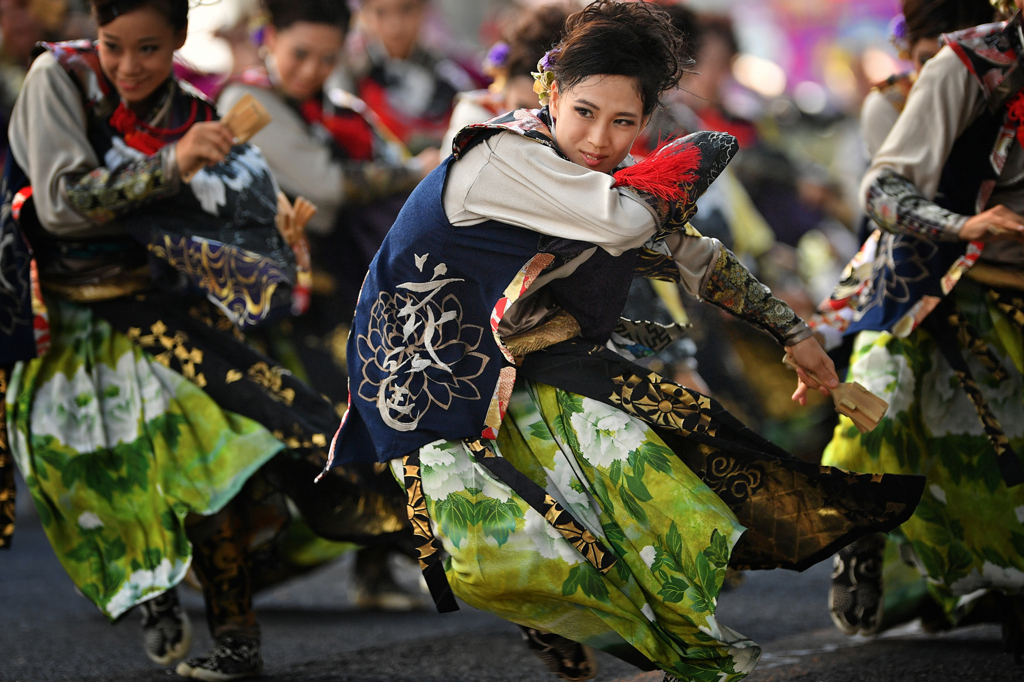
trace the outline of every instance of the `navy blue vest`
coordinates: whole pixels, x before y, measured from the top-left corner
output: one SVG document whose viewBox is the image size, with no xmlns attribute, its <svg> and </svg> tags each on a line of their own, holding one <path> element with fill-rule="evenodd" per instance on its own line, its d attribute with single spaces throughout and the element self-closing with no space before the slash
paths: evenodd
<svg viewBox="0 0 1024 682">
<path fill-rule="evenodd" d="M 443 189 L 453 158 L 447 159 L 415 188 L 372 262 L 363 284 L 348 344 L 350 406 L 337 440 L 334 462 L 372 461 L 373 451 L 380 461 L 401 457 L 432 441 L 478 437 L 494 426 L 499 381 L 510 390 L 514 371 L 499 347 L 494 333 L 503 311 L 502 299 L 514 300 L 555 257 L 540 253 L 540 234 L 493 220 L 470 226 L 455 227 L 448 220 L 443 207 Z"/>
</svg>

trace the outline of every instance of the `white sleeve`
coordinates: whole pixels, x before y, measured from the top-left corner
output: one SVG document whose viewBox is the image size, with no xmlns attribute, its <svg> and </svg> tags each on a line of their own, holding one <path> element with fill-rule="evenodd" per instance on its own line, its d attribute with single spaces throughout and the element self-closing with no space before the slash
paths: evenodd
<svg viewBox="0 0 1024 682">
<path fill-rule="evenodd" d="M 445 213 L 453 225 L 470 225 L 491 219 L 525 228 L 549 236 L 582 241 L 601 247 L 614 256 L 642 245 L 655 233 L 659 223 L 652 209 L 634 194 L 614 187 L 614 180 L 611 175 L 590 170 L 564 159 L 549 147 L 514 133 L 502 132 L 481 142 L 451 166 L 444 196 Z"/>
<path fill-rule="evenodd" d="M 691 295 L 699 298 L 707 281 L 711 269 L 718 259 L 720 252 L 724 247 L 719 240 L 707 237 L 695 237 L 677 233 L 667 237 L 666 242 L 681 276 L 681 283 L 685 290 Z"/>
<path fill-rule="evenodd" d="M 44 52 L 33 62 L 13 110 L 9 128 L 10 149 L 14 158 L 27 175 L 33 189 L 33 203 L 41 224 L 52 233 L 70 237 L 87 234 L 91 236 L 121 232 L 120 228 L 113 224 L 98 226 L 73 209 L 64 191 L 67 175 L 86 173 L 99 167 L 101 163 L 88 139 L 86 116 L 80 91 L 66 72 L 49 52 Z"/>
<path fill-rule="evenodd" d="M 896 109 L 882 93 L 877 90 L 872 90 L 865 99 L 861 110 L 860 121 L 860 126 L 867 153 L 868 160 L 874 157 L 899 117 L 899 113 Z"/>
<path fill-rule="evenodd" d="M 218 98 L 218 111 L 223 116 L 244 94 L 251 94 L 266 108 L 272 119 L 271 123 L 252 137 L 250 142 L 260 148 L 281 188 L 288 196 L 304 196 L 319 208 L 317 223 L 323 222 L 325 227 L 332 225 L 335 215 L 344 202 L 344 170 L 342 165 L 333 159 L 329 148 L 309 133 L 305 123 L 296 112 L 271 91 L 261 88 L 237 84 L 228 86 Z"/>
<path fill-rule="evenodd" d="M 909 94 L 906 107 L 872 159 L 872 163 L 860 186 L 860 203 L 865 210 L 868 191 L 877 176 L 885 169 L 890 169 L 909 180 L 927 200 L 933 200 L 938 188 L 943 168 L 956 140 L 976 118 L 983 103 L 983 94 L 980 86 L 951 48 L 943 47 L 937 55 L 926 63 Z"/>
</svg>

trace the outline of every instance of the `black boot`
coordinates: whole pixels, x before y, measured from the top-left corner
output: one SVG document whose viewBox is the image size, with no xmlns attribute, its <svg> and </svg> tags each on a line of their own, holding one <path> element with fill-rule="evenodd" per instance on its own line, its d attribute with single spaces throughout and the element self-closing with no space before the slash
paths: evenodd
<svg viewBox="0 0 1024 682">
<path fill-rule="evenodd" d="M 883 595 L 882 567 L 886 536 L 880 532 L 863 537 L 839 551 L 834 558 L 834 565 L 828 601 L 831 618 L 841 631 L 848 635 L 862 634 L 867 635 L 875 634 L 881 622 L 884 602 Z"/>
<path fill-rule="evenodd" d="M 548 669 L 563 680 L 574 681 L 590 679 L 596 674 L 596 664 L 591 648 L 556 634 L 519 626 L 523 638 L 529 648 L 545 665 Z"/>
<path fill-rule="evenodd" d="M 178 664 L 176 671 L 179 676 L 211 682 L 246 679 L 262 674 L 263 662 L 261 656 L 259 639 L 227 635 L 216 637 L 214 646 L 206 656 L 186 660 Z"/>
<path fill-rule="evenodd" d="M 183 658 L 187 654 L 191 641 L 192 631 L 189 619 L 180 605 L 175 587 L 162 594 L 139 605 L 139 609 L 142 614 L 143 642 L 145 654 L 158 665 L 168 665 Z"/>
</svg>

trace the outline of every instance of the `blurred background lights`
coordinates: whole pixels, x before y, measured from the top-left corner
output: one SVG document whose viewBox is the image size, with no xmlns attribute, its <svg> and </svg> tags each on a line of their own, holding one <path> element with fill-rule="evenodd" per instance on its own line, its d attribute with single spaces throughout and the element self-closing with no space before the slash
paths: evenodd
<svg viewBox="0 0 1024 682">
<path fill-rule="evenodd" d="M 741 54 L 735 61 L 733 67 L 733 75 L 739 83 L 765 97 L 771 98 L 776 97 L 785 92 L 787 83 L 785 72 L 779 65 L 769 60 L 749 54 Z"/>
<path fill-rule="evenodd" d="M 803 112 L 810 115 L 819 115 L 824 112 L 828 103 L 828 94 L 824 87 L 813 81 L 802 81 L 796 85 L 793 91 L 794 100 L 798 108 Z"/>
</svg>

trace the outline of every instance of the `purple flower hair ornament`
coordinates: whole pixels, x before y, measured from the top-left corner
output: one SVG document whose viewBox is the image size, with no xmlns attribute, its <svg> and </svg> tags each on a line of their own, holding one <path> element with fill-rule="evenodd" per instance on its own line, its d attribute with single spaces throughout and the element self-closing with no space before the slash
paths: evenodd
<svg viewBox="0 0 1024 682">
<path fill-rule="evenodd" d="M 547 105 L 550 101 L 550 91 L 555 81 L 554 64 L 560 51 L 560 48 L 554 48 L 543 55 L 537 64 L 538 71 L 530 73 L 534 78 L 534 83 L 533 90 L 537 95 L 542 106 Z"/>
<path fill-rule="evenodd" d="M 889 24 L 890 42 L 899 51 L 899 56 L 903 59 L 909 59 L 910 53 L 910 47 L 906 20 L 904 14 L 899 14 L 892 19 Z"/>
</svg>

